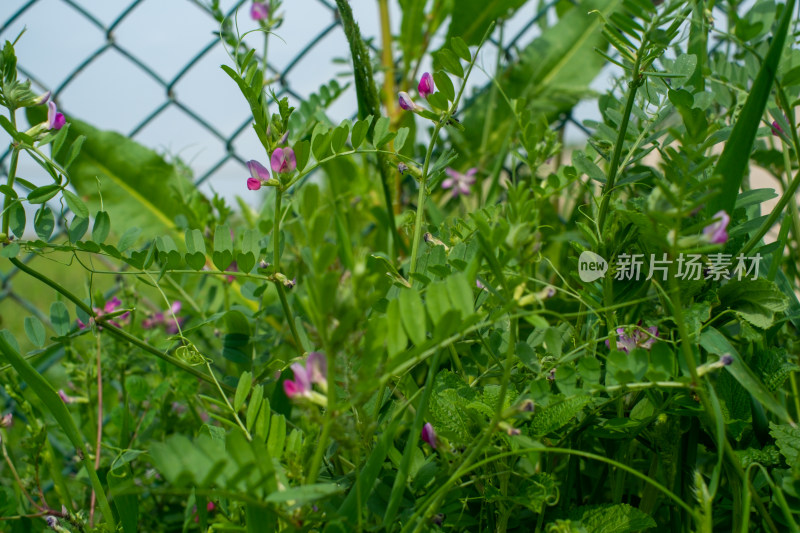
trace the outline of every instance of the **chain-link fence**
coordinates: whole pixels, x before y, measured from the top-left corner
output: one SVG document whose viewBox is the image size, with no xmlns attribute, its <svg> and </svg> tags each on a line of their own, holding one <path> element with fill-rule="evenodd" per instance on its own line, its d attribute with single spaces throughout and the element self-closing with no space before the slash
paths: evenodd
<svg viewBox="0 0 800 533">
<path fill-rule="evenodd" d="M 219 24 L 208 0 L 187 0 L 166 2 L 153 0 L 3 0 L 0 9 L 0 40 L 14 40 L 24 26 L 28 31 L 17 46 L 34 46 L 30 66 L 20 53 L 19 76 L 31 79 L 35 90 L 52 91 L 62 109 L 101 128 L 118 130 L 146 145 L 169 153 L 172 143 L 193 145 L 197 152 L 194 156 L 179 155 L 194 171 L 197 185 L 224 191 L 230 182 L 241 184 L 248 153 L 258 153 L 259 146 L 251 129 L 248 110 L 232 82 L 219 70 L 219 64 L 229 62 L 218 34 Z M 351 76 L 347 47 L 334 2 L 327 0 L 293 0 L 283 3 L 284 24 L 271 42 L 267 75 L 274 77 L 272 87 L 279 96 L 287 95 L 296 105 L 335 75 Z M 483 63 L 492 66 L 500 53 L 502 62 L 513 62 L 522 48 L 540 32 L 540 22 L 554 16 L 554 2 L 530 2 L 504 23 L 505 37 L 502 47 L 495 35 L 483 53 Z M 0 272 L 0 315 L 12 315 L 16 305 L 48 322 L 47 317 L 11 283 L 15 270 Z M 373 49 L 379 32 L 377 6 L 375 0 L 353 0 L 352 4 L 363 31 Z M 241 32 L 256 26 L 249 19 L 249 0 L 220 1 L 221 12 L 242 24 Z M 340 109 L 331 109 L 332 119 L 345 118 L 356 106 L 352 88 L 340 97 Z M 5 182 L 10 149 L 0 149 L 0 181 Z M 583 128 L 578 121 L 566 116 L 557 127 Z M 401 17 L 396 1 L 390 3 L 395 30 Z M 96 43 L 85 43 L 82 35 L 96 35 Z M 259 50 L 259 42 L 252 40 L 245 42 Z M 49 63 L 39 59 L 55 56 Z M 0 132 L 0 142 L 9 139 Z M 190 29 L 190 38 L 182 32 Z"/>
</svg>

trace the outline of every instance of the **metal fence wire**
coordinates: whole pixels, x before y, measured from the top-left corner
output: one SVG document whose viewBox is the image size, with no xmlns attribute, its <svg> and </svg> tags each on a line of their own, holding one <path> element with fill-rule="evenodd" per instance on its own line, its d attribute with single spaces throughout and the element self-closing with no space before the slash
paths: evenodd
<svg viewBox="0 0 800 533">
<path fill-rule="evenodd" d="M 21 61 L 18 65 L 20 76 L 31 80 L 34 86 L 43 92 L 50 90 L 57 97 L 109 52 L 115 51 L 136 67 L 141 75 L 156 83 L 163 92 L 161 103 L 151 112 L 142 117 L 127 134 L 133 137 L 169 110 L 176 109 L 192 120 L 199 127 L 208 132 L 224 151 L 222 156 L 196 178 L 197 186 L 207 181 L 229 162 L 237 162 L 244 169 L 246 158 L 237 152 L 236 141 L 247 131 L 252 119 L 246 115 L 232 133 L 226 134 L 213 125 L 212 121 L 176 95 L 175 86 L 202 60 L 223 44 L 217 36 L 213 36 L 171 78 L 165 78 L 144 60 L 116 40 L 115 35 L 122 25 L 130 22 L 132 13 L 144 3 L 151 0 L 134 0 L 110 23 L 103 23 L 98 16 L 75 0 L 29 0 L 4 20 L 0 20 L 0 38 L 10 40 L 16 38 L 8 32 L 15 23 L 25 22 L 35 5 L 58 2 L 69 7 L 84 20 L 99 30 L 105 37 L 102 43 L 75 66 L 57 86 L 49 86 Z M 310 37 L 306 45 L 278 71 L 271 61 L 267 72 L 275 78 L 274 90 L 278 96 L 288 95 L 298 102 L 303 102 L 302 92 L 290 84 L 289 75 L 304 59 L 315 54 L 326 36 L 340 29 L 341 24 L 336 6 L 330 0 L 292 0 L 284 5 L 289 11 L 287 16 L 292 16 L 292 8 L 317 9 L 326 10 L 330 15 L 330 22 Z M 497 41 L 491 38 L 490 43 L 502 57 L 503 62 L 513 62 L 523 46 L 534 35 L 536 26 L 542 18 L 550 15 L 557 1 L 540 2 L 533 16 L 523 21 L 518 30 L 501 49 Z M 11 281 L 17 270 L 12 269 L 4 273 L 0 272 L 0 303 L 12 301 L 49 324 L 47 317 L 23 295 L 14 291 Z M 5 182 L 10 148 L 5 148 L 0 154 L 0 182 Z M 248 11 L 250 0 L 237 0 L 226 14 L 229 18 L 241 9 L 240 16 Z M 185 0 L 201 9 L 216 23 L 209 1 Z M 562 128 L 568 123 L 585 131 L 582 125 L 568 115 L 555 127 Z M 30 261 L 33 256 L 29 254 L 24 261 Z M 69 113 L 69 102 L 63 107 Z M 329 80 L 319 80 L 317 86 Z M 57 231 L 51 239 L 59 238 Z M 359 2 L 353 5 L 357 12 Z M 57 224 L 58 229 L 64 224 Z"/>
</svg>

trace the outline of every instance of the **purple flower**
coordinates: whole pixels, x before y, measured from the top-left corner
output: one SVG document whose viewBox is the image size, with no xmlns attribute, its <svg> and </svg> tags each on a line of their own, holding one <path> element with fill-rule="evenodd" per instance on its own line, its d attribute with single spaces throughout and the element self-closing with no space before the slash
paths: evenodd
<svg viewBox="0 0 800 533">
<path fill-rule="evenodd" d="M 247 186 L 249 190 L 259 190 L 261 186 L 266 185 L 270 178 L 271 177 L 269 171 L 257 161 L 251 160 L 247 162 L 247 166 L 250 173 L 251 177 L 247 179 Z"/>
<path fill-rule="evenodd" d="M 266 4 L 261 2 L 257 0 L 254 0 L 250 10 L 250 15 L 253 20 L 259 21 L 268 19 L 269 15 L 269 8 Z"/>
<path fill-rule="evenodd" d="M 462 174 L 449 167 L 445 170 L 449 177 L 442 182 L 442 188 L 452 190 L 452 197 L 454 198 L 460 195 L 469 195 L 471 191 L 470 187 L 475 184 L 475 175 L 477 172 L 477 168 L 472 168 Z"/>
<path fill-rule="evenodd" d="M 733 363 L 734 359 L 732 355 L 726 353 L 721 356 L 720 360 L 719 360 L 722 365 L 727 366 L 731 365 Z"/>
<path fill-rule="evenodd" d="M 398 170 L 401 175 L 408 171 L 408 167 L 405 163 L 401 162 L 398 165 Z"/>
<path fill-rule="evenodd" d="M 285 173 L 294 171 L 296 168 L 296 157 L 294 151 L 290 148 L 275 148 L 271 157 L 271 167 L 274 172 L 279 173 Z"/>
<path fill-rule="evenodd" d="M 724 211 L 719 211 L 714 216 L 714 221 L 703 229 L 703 234 L 708 242 L 714 244 L 722 244 L 728 241 L 727 227 L 730 221 L 729 215 Z"/>
<path fill-rule="evenodd" d="M 423 441 L 430 445 L 433 449 L 437 449 L 437 438 L 436 433 L 433 427 L 430 423 L 425 423 L 422 429 L 421 433 L 421 437 Z"/>
<path fill-rule="evenodd" d="M 417 112 L 422 110 L 421 106 L 417 105 L 413 100 L 408 94 L 407 92 L 401 91 L 399 94 L 399 105 L 403 110 Z"/>
<path fill-rule="evenodd" d="M 428 98 L 428 96 L 434 92 L 434 83 L 432 77 L 430 73 L 427 72 L 423 74 L 418 85 L 418 92 L 420 96 L 426 99 Z"/>
<path fill-rule="evenodd" d="M 305 366 L 299 363 L 293 363 L 290 368 L 292 369 L 294 376 L 294 380 L 285 380 L 283 383 L 284 391 L 290 399 L 301 397 L 311 398 L 312 384 L 316 383 L 325 391 L 327 384 L 327 362 L 324 355 L 318 352 L 310 352 L 307 357 Z"/>
<path fill-rule="evenodd" d="M 631 335 L 627 335 L 624 328 L 617 328 L 616 332 L 618 336 L 617 344 L 617 348 L 622 351 L 629 353 L 635 348 L 640 347 L 649 350 L 656 341 L 658 337 L 658 329 L 655 325 L 642 330 L 637 324 Z M 606 340 L 607 347 L 610 347 L 610 341 Z"/>
<path fill-rule="evenodd" d="M 773 121 L 771 125 L 772 135 L 780 137 L 784 132 L 784 131 L 778 123 L 777 121 Z"/>
<path fill-rule="evenodd" d="M 63 114 L 57 111 L 57 107 L 55 103 L 51 101 L 48 105 L 48 125 L 50 129 L 59 130 L 64 126 L 66 122 L 65 118 Z"/>
</svg>

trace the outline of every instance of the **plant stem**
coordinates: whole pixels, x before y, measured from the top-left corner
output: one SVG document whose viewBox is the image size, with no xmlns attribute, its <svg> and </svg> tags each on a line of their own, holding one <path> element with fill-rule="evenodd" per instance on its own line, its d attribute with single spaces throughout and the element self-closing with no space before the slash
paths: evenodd
<svg viewBox="0 0 800 533">
<path fill-rule="evenodd" d="M 637 57 L 633 69 L 634 78 L 629 84 L 627 100 L 625 110 L 623 114 L 619 132 L 611 161 L 609 165 L 605 185 L 603 189 L 601 204 L 599 211 L 598 222 L 598 235 L 602 243 L 603 235 L 604 226 L 610 202 L 610 197 L 614 187 L 625 139 L 627 128 L 635 101 L 636 93 L 638 88 L 643 82 L 643 76 L 639 73 L 640 63 L 640 53 L 637 53 Z"/>
<path fill-rule="evenodd" d="M 419 182 L 419 189 L 413 240 L 412 241 L 412 250 L 409 268 L 409 275 L 413 274 L 416 270 L 416 266 L 425 208 L 425 201 L 427 197 L 427 184 L 428 172 L 432 155 L 433 149 L 438 138 L 439 132 L 443 124 L 441 120 L 434 128 L 431 140 L 428 147 L 422 171 L 422 175 Z"/>
<path fill-rule="evenodd" d="M 13 189 L 15 181 L 18 164 L 19 150 L 15 145 L 17 143 L 12 143 L 10 167 L 9 168 L 7 185 Z M 10 194 L 6 194 L 5 197 L 3 206 L 2 233 L 8 235 L 10 222 L 9 212 L 8 211 L 10 206 L 13 201 Z M 16 130 L 16 121 L 15 112 L 11 111 L 10 116 L 12 125 Z"/>
<path fill-rule="evenodd" d="M 97 376 L 97 408 L 98 412 L 95 457 L 94 467 L 96 471 L 100 469 L 100 462 L 102 441 L 103 423 L 103 388 L 101 362 L 101 340 L 100 335 L 96 335 L 96 354 Z M 92 490 L 90 502 L 90 514 L 89 527 L 93 527 L 94 516 L 96 500 L 96 492 Z"/>
<path fill-rule="evenodd" d="M 281 207 L 283 191 L 280 187 L 276 187 L 275 209 L 273 227 L 273 251 L 274 271 L 275 275 L 280 273 L 280 229 L 282 216 L 281 211 Z M 283 283 L 276 279 L 274 282 L 281 304 L 292 334 L 298 354 L 302 356 L 304 352 L 301 340 L 297 331 L 292 311 L 285 293 L 285 289 Z"/>
</svg>

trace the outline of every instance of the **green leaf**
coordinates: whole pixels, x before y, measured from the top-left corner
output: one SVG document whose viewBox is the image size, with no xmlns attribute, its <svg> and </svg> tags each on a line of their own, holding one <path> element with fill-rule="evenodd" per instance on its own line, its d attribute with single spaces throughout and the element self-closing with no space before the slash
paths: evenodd
<svg viewBox="0 0 800 533">
<path fill-rule="evenodd" d="M 714 170 L 714 175 L 724 180 L 718 189 L 721 193 L 711 198 L 707 209 L 707 213 L 715 213 L 722 210 L 732 214 L 742 182 L 743 177 L 750 167 L 749 162 L 750 156 L 760 123 L 770 97 L 771 91 L 780 61 L 790 23 L 792 21 L 796 0 L 787 0 L 779 23 L 755 80 L 749 90 L 747 98 Z"/>
<path fill-rule="evenodd" d="M 14 201 L 9 208 L 8 214 L 9 220 L 9 226 L 14 235 L 18 238 L 22 238 L 23 236 L 26 224 L 26 215 L 24 207 L 20 201 Z"/>
<path fill-rule="evenodd" d="M 344 149 L 345 143 L 349 134 L 349 129 L 348 124 L 344 123 L 337 127 L 332 131 L 331 138 L 331 146 L 334 153 L 340 153 Z"/>
<path fill-rule="evenodd" d="M 50 307 L 50 318 L 53 328 L 58 336 L 64 336 L 68 334 L 72 327 L 68 309 L 64 303 L 60 301 L 54 301 Z"/>
<path fill-rule="evenodd" d="M 408 342 L 408 338 L 403 327 L 401 316 L 400 307 L 398 299 L 392 299 L 387 306 L 387 313 L 386 317 L 387 321 L 387 349 L 390 357 L 402 352 L 407 348 Z"/>
<path fill-rule="evenodd" d="M 343 487 L 338 484 L 332 483 L 319 483 L 315 484 L 305 485 L 290 488 L 272 493 L 268 496 L 265 501 L 275 503 L 285 503 L 291 501 L 295 501 L 297 505 L 304 505 L 343 491 Z"/>
<path fill-rule="evenodd" d="M 206 262 L 206 254 L 205 242 L 201 231 L 197 229 L 192 229 L 185 232 L 185 242 L 187 250 L 185 257 L 186 262 L 193 270 L 201 270 L 204 266 Z"/>
<path fill-rule="evenodd" d="M 69 224 L 68 234 L 70 242 L 77 243 L 85 234 L 88 229 L 89 225 L 89 219 L 85 218 L 75 217 Z"/>
<path fill-rule="evenodd" d="M 299 142 L 294 145 L 294 149 L 296 159 L 297 167 L 297 172 L 302 172 L 305 168 L 308 162 L 310 155 L 311 146 L 309 141 L 305 140 Z"/>
<path fill-rule="evenodd" d="M 470 62 L 472 58 L 469 48 L 466 43 L 462 38 L 458 36 L 453 36 L 450 41 L 452 50 L 462 59 L 467 62 Z"/>
<path fill-rule="evenodd" d="M 252 431 L 253 426 L 257 420 L 260 409 L 262 405 L 263 393 L 263 386 L 259 385 L 253 387 L 251 396 L 246 411 L 246 426 L 248 431 Z M 269 409 L 269 405 L 267 405 L 265 409 Z"/>
<path fill-rule="evenodd" d="M 398 129 L 394 144 L 394 150 L 399 153 L 402 149 L 408 137 L 410 131 L 408 127 L 403 127 Z"/>
<path fill-rule="evenodd" d="M 413 289 L 402 289 L 399 294 L 398 300 L 400 313 L 402 322 L 408 335 L 416 345 L 421 345 L 426 339 L 426 317 L 424 307 L 422 301 L 418 292 Z"/>
<path fill-rule="evenodd" d="M 46 205 L 42 205 L 35 215 L 34 224 L 34 228 L 37 234 L 42 240 L 47 241 L 50 239 L 55 226 L 55 219 L 51 209 Z"/>
<path fill-rule="evenodd" d="M 531 434 L 535 436 L 545 436 L 561 428 L 567 424 L 582 411 L 582 410 L 592 399 L 587 395 L 580 395 L 571 397 L 546 407 L 537 411 L 531 423 Z"/>
<path fill-rule="evenodd" d="M 455 308 L 461 313 L 461 317 L 465 318 L 471 315 L 474 311 L 473 290 L 466 277 L 463 273 L 457 273 L 446 278 L 446 284 L 450 300 Z"/>
<path fill-rule="evenodd" d="M 788 465 L 797 465 L 800 460 L 800 428 L 791 426 L 786 424 L 781 425 L 770 423 L 770 433 L 775 440 L 780 452 L 785 458 Z"/>
<path fill-rule="evenodd" d="M 75 194 L 68 190 L 64 189 L 62 193 L 69 209 L 77 216 L 84 218 L 89 218 L 89 210 L 83 201 Z"/>
<path fill-rule="evenodd" d="M 246 371 L 240 375 L 234 398 L 234 409 L 237 413 L 244 404 L 244 402 L 250 393 L 253 379 L 252 372 Z"/>
<path fill-rule="evenodd" d="M 376 122 L 373 135 L 373 141 L 372 143 L 375 148 L 379 148 L 391 140 L 392 134 L 389 130 L 390 120 L 388 117 L 381 117 Z"/>
<path fill-rule="evenodd" d="M 459 58 L 451 50 L 444 48 L 435 53 L 434 54 L 434 59 L 447 71 L 460 78 L 464 78 L 464 71 Z"/>
<path fill-rule="evenodd" d="M 92 240 L 98 243 L 103 243 L 107 237 L 110 231 L 110 217 L 106 211 L 100 211 L 96 214 L 92 232 Z"/>
<path fill-rule="evenodd" d="M 443 93 L 450 102 L 454 102 L 456 94 L 454 86 L 448 75 L 442 71 L 437 71 L 433 76 L 436 88 Z"/>
<path fill-rule="evenodd" d="M 233 242 L 228 225 L 222 226 L 217 226 L 214 235 L 214 251 L 212 257 L 214 265 L 221 271 L 225 271 L 233 261 Z"/>
<path fill-rule="evenodd" d="M 603 505 L 583 506 L 570 512 L 569 520 L 579 522 L 585 531 L 593 533 L 628 533 L 646 530 L 658 526 L 651 516 L 627 504 L 607 504 Z"/>
<path fill-rule="evenodd" d="M 25 332 L 30 341 L 37 347 L 40 348 L 44 346 L 46 339 L 46 333 L 44 325 L 36 316 L 29 316 L 24 319 L 24 326 Z"/>
<path fill-rule="evenodd" d="M 742 319 L 757 327 L 764 329 L 769 328 L 774 322 L 775 314 L 783 312 L 788 308 L 788 299 L 773 282 L 762 278 L 754 280 L 749 279 L 733 280 L 721 287 L 718 294 L 721 305 L 732 310 Z"/>
<path fill-rule="evenodd" d="M 491 23 L 500 18 L 510 18 L 512 13 L 525 4 L 525 0 L 459 0 L 452 13 L 452 18 L 448 29 L 447 40 L 452 43 L 452 38 L 459 37 L 467 44 L 478 44 Z"/>
<path fill-rule="evenodd" d="M 16 242 L 7 245 L 0 248 L 0 256 L 7 258 L 13 258 L 17 256 L 20 252 L 20 245 Z"/>
<path fill-rule="evenodd" d="M 353 127 L 351 137 L 351 143 L 354 149 L 359 148 L 363 143 L 369 130 L 369 126 L 372 120 L 372 116 L 370 116 L 365 119 L 359 120 Z"/>
<path fill-rule="evenodd" d="M 32 204 L 41 204 L 53 198 L 61 189 L 60 185 L 53 184 L 49 185 L 38 187 L 29 193 L 27 197 L 28 201 Z"/>
</svg>

